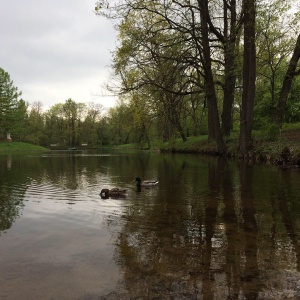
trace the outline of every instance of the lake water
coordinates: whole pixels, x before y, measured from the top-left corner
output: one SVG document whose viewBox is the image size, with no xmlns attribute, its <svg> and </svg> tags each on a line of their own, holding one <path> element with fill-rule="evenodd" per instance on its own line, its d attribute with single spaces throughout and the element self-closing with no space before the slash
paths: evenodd
<svg viewBox="0 0 300 300">
<path fill-rule="evenodd" d="M 300 169 L 281 170 L 273 166 L 246 163 L 197 155 L 165 154 L 142 152 L 115 152 L 111 153 L 54 151 L 46 154 L 0 156 L 0 299 L 64 299 L 267 299 L 300 299 Z M 125 198 L 113 199 L 101 199 L 99 193 L 101 188 L 126 187 L 129 193 Z M 159 179 L 159 184 L 155 187 L 138 191 L 133 180 L 138 176 L 145 179 Z"/>
</svg>

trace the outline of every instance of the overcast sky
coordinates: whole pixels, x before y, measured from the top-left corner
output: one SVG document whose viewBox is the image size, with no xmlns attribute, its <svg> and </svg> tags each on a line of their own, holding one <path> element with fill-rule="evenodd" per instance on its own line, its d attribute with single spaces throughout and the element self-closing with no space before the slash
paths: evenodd
<svg viewBox="0 0 300 300">
<path fill-rule="evenodd" d="M 115 49 L 116 41 L 116 34 L 112 22 L 94 14 L 95 0 L 0 0 L 0 67 L 9 73 L 14 85 L 23 93 L 21 98 L 30 103 L 39 101 L 43 104 L 45 109 L 56 103 L 63 103 L 70 98 L 77 102 L 88 102 L 93 101 L 109 107 L 114 105 L 114 98 L 102 96 L 108 93 L 101 87 L 109 81 L 112 73 L 109 67 L 112 58 L 110 52 Z"/>
</svg>

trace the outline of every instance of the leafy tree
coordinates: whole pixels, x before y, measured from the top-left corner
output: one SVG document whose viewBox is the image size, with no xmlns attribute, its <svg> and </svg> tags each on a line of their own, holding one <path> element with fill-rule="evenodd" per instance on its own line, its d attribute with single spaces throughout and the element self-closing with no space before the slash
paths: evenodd
<svg viewBox="0 0 300 300">
<path fill-rule="evenodd" d="M 233 107 L 235 95 L 235 87 L 238 70 L 238 50 L 240 41 L 240 37 L 242 29 L 242 21 L 243 13 L 240 1 L 232 0 L 230 1 L 224 0 L 222 1 L 210 1 L 208 5 L 207 22 L 209 25 L 209 29 L 213 34 L 217 40 L 216 42 L 210 34 L 210 41 L 214 40 L 214 43 L 210 42 L 211 48 L 213 48 L 212 60 L 215 62 L 217 73 L 220 78 L 218 84 L 220 84 L 223 90 L 223 101 L 221 119 L 222 117 L 222 134 L 229 137 L 232 127 Z"/>
<path fill-rule="evenodd" d="M 47 137 L 45 134 L 44 114 L 43 113 L 43 105 L 40 101 L 36 101 L 38 102 L 35 102 L 31 105 L 29 114 L 28 119 L 28 131 L 27 142 L 28 142 L 39 145 L 46 146 L 47 144 Z"/>
<path fill-rule="evenodd" d="M 138 139 L 141 140 L 146 139 L 148 144 L 150 143 L 147 132 L 145 120 L 149 119 L 147 116 L 149 111 L 153 112 L 160 103 L 164 108 L 165 114 L 173 125 L 179 131 L 182 138 L 185 142 L 186 138 L 180 120 L 181 116 L 182 98 L 187 91 L 189 78 L 184 71 L 185 67 L 180 60 L 174 63 L 174 60 L 170 59 L 174 53 L 178 55 L 180 47 L 174 47 L 174 37 L 163 35 L 165 34 L 158 31 L 163 28 L 159 21 L 156 25 L 156 30 L 150 34 L 147 32 L 145 23 L 149 23 L 150 14 L 145 14 L 145 17 L 136 22 L 136 13 L 132 12 L 122 23 L 119 28 L 122 42 L 121 46 L 117 49 L 115 57 L 115 71 L 121 75 L 122 82 L 121 93 L 129 93 L 131 96 L 132 106 L 135 111 L 136 121 L 141 120 L 136 123 L 141 134 Z M 167 38 L 173 47 L 164 47 L 162 50 L 159 45 L 166 42 Z M 140 103 L 148 108 L 148 111 L 137 107 L 142 107 Z M 139 99 L 139 103 L 135 100 Z"/>
<path fill-rule="evenodd" d="M 196 92 L 191 87 L 198 86 L 198 94 L 202 93 L 203 88 L 207 95 L 209 130 L 209 137 L 216 140 L 219 153 L 223 153 L 225 149 L 220 127 L 219 116 L 212 67 L 212 60 L 210 48 L 209 21 L 210 19 L 207 0 L 193 5 L 186 1 L 182 4 L 176 1 L 144 1 L 129 1 L 114 6 L 102 0 L 98 5 L 101 9 L 108 6 L 107 16 L 112 17 L 123 14 L 126 25 L 127 18 L 134 14 L 135 23 L 142 26 L 133 32 L 144 33 L 141 39 L 133 39 L 130 45 L 130 39 L 125 39 L 124 43 L 133 55 L 129 56 L 127 60 L 131 65 L 135 65 L 143 76 L 138 76 L 144 80 L 136 86 L 140 87 L 150 83 L 158 91 L 163 91 L 165 95 L 161 98 L 164 103 L 173 103 L 169 107 L 170 119 L 178 129 L 183 139 L 186 139 L 178 118 L 183 102 L 186 98 L 181 96 Z M 170 70 L 168 78 L 165 76 L 162 82 L 156 74 L 162 73 L 162 69 L 165 73 Z M 199 76 L 204 76 L 204 86 L 200 86 Z M 174 85 L 174 79 L 168 80 L 169 78 L 174 78 L 173 74 L 177 74 Z M 114 16 L 110 14 L 113 10 L 117 11 Z M 122 73 L 122 80 L 128 74 Z M 176 119 L 172 118 L 177 114 Z M 148 74 L 156 75 L 152 77 Z"/>
<path fill-rule="evenodd" d="M 108 138 L 99 132 L 101 128 L 105 128 L 105 133 L 107 130 L 107 122 L 101 122 L 102 120 L 101 112 L 103 111 L 103 107 L 101 105 L 91 102 L 87 104 L 83 103 L 77 103 L 71 99 L 68 99 L 64 104 L 60 103 L 54 105 L 47 110 L 44 115 L 45 127 L 44 131 L 46 136 L 48 137 L 47 141 L 47 145 L 53 144 L 57 144 L 58 147 L 75 146 L 85 143 L 89 144 L 91 146 L 98 144 L 98 143 L 103 144 L 107 143 Z"/>
<path fill-rule="evenodd" d="M 208 23 L 210 18 L 208 6 L 208 1 L 204 1 L 200 2 L 200 19 L 202 38 L 202 61 L 205 74 L 204 78 L 205 80 L 205 88 L 207 96 L 208 114 L 209 136 L 215 139 L 217 143 L 217 151 L 222 154 L 226 151 L 225 146 L 221 132 L 217 102 L 217 98 L 215 89 L 214 82 L 212 67 L 212 61 L 210 47 L 209 25 Z"/>
<path fill-rule="evenodd" d="M 256 84 L 257 88 L 255 100 L 254 128 L 259 129 L 267 128 L 272 129 L 274 126 L 274 121 L 276 117 L 276 107 L 282 83 L 288 63 L 287 63 L 295 45 L 295 37 L 291 32 L 292 27 L 297 28 L 298 20 L 297 16 L 289 12 L 294 2 L 288 1 L 273 0 L 272 2 L 266 1 L 259 1 L 257 7 L 257 31 L 256 35 L 257 55 L 257 80 Z"/>
<path fill-rule="evenodd" d="M 18 111 L 20 98 L 22 93 L 18 91 L 18 88 L 14 86 L 13 82 L 10 78 L 9 74 L 0 67 L 0 133 L 3 137 L 4 134 L 9 134 L 12 130 L 18 118 Z"/>
<path fill-rule="evenodd" d="M 300 77 L 295 77 L 292 84 L 289 98 L 287 102 L 284 118 L 286 122 L 291 123 L 300 122 Z"/>
<path fill-rule="evenodd" d="M 79 145 L 81 141 L 81 122 L 84 117 L 86 106 L 84 103 L 77 103 L 71 99 L 69 99 L 63 104 L 62 109 L 66 120 L 68 135 L 68 145 L 72 147 Z"/>
<path fill-rule="evenodd" d="M 105 115 L 100 118 L 100 119 L 97 123 L 96 128 L 97 136 L 97 140 L 98 144 L 103 145 L 109 145 L 110 143 L 110 136 L 111 138 L 110 130 L 109 117 Z"/>
<path fill-rule="evenodd" d="M 111 108 L 110 109 L 108 113 L 109 123 L 110 125 L 109 132 L 111 136 L 110 141 L 113 144 L 126 144 L 130 142 L 130 137 L 132 126 L 132 119 L 133 121 L 132 112 L 130 107 L 124 100 L 120 100 L 115 107 Z"/>
<path fill-rule="evenodd" d="M 239 147 L 242 154 L 246 154 L 252 145 L 252 138 L 251 134 L 253 127 L 253 116 L 255 93 L 256 71 L 256 47 L 255 38 L 256 10 L 255 8 L 256 4 L 256 0 L 244 0 L 244 43 L 243 66 L 243 83 L 242 106 L 240 126 L 240 134 Z"/>
<path fill-rule="evenodd" d="M 67 138 L 66 127 L 67 127 L 66 122 L 65 118 L 64 120 L 63 104 L 59 103 L 52 106 L 45 112 L 45 132 L 48 138 L 48 145 L 53 144 L 58 144 L 59 147 L 65 146 L 65 142 Z"/>
<path fill-rule="evenodd" d="M 134 91 L 131 95 L 130 107 L 132 112 L 133 118 L 133 122 L 132 127 L 133 137 L 136 142 L 142 145 L 147 144 L 147 148 L 151 148 L 151 128 L 154 120 L 157 116 L 157 112 L 153 111 L 151 103 L 147 98 L 151 97 L 147 92 L 147 90 L 143 90 L 139 91 Z"/>
<path fill-rule="evenodd" d="M 192 120 L 196 120 L 195 116 L 201 115 L 200 107 L 207 107 L 208 133 L 210 139 L 216 140 L 219 154 L 226 150 L 222 135 L 229 135 L 233 123 L 234 111 L 240 109 L 240 150 L 245 154 L 251 147 L 255 105 L 266 112 L 270 109 L 265 121 L 271 120 L 277 102 L 279 82 L 284 62 L 289 55 L 295 35 L 290 28 L 297 28 L 300 19 L 287 17 L 290 9 L 295 2 L 275 0 L 206 0 L 200 1 L 174 0 L 141 1 L 137 0 L 115 1 L 101 0 L 96 3 L 96 12 L 109 18 L 121 20 L 118 26 L 120 34 L 120 46 L 116 52 L 114 67 L 122 82 L 122 92 L 142 89 L 152 103 L 152 109 L 157 112 L 165 111 L 172 127 L 176 127 L 184 139 L 187 116 Z M 286 91 L 290 89 L 289 79 L 299 74 L 294 65 L 299 61 L 294 58 L 292 63 L 294 68 L 287 71 L 277 107 L 277 121 L 282 117 L 286 104 Z M 219 92 L 218 85 L 223 89 L 223 98 Z M 188 109 L 196 103 L 197 110 Z M 222 132 L 220 128 L 220 114 L 222 119 Z M 222 114 L 218 111 L 222 104 Z M 297 45 L 294 52 L 297 58 Z M 241 46 L 244 51 L 241 56 Z"/>
<path fill-rule="evenodd" d="M 285 111 L 287 99 L 292 86 L 292 81 L 295 75 L 300 75 L 300 68 L 297 69 L 298 64 L 300 57 L 300 35 L 299 33 L 293 53 L 292 57 L 291 57 L 287 71 L 283 81 L 282 87 L 281 89 L 277 107 L 276 112 L 276 124 L 281 128 Z"/>
<path fill-rule="evenodd" d="M 18 103 L 18 106 L 15 113 L 15 121 L 12 128 L 12 133 L 14 137 L 18 139 L 18 141 L 25 141 L 27 136 L 29 132 L 28 110 L 29 104 L 24 101 L 25 100 L 20 99 Z"/>
<path fill-rule="evenodd" d="M 103 110 L 104 109 L 102 105 L 93 103 L 94 102 L 89 102 L 87 108 L 86 107 L 87 113 L 82 124 L 82 130 L 81 128 L 82 137 L 82 141 L 89 144 L 90 145 L 95 145 L 99 142 L 100 143 L 98 139 L 99 122 L 101 118 L 101 114 Z"/>
</svg>

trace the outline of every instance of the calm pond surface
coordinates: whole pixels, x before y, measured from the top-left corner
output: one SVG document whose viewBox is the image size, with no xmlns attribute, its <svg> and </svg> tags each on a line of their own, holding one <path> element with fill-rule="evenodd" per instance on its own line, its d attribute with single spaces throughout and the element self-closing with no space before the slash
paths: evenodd
<svg viewBox="0 0 300 300">
<path fill-rule="evenodd" d="M 30 155 L 0 155 L 0 299 L 80 299 L 84 300 L 97 299 L 300 299 L 300 169 L 282 170 L 273 166 L 248 164 L 241 162 L 195 155 L 124 152 L 105 153 L 87 152 L 54 152 Z M 101 199 L 99 191 L 105 188 L 121 187 L 129 189 L 126 198 L 112 199 Z M 133 180 L 137 176 L 146 179 L 158 179 L 160 184 L 150 189 L 137 190 Z"/>
</svg>

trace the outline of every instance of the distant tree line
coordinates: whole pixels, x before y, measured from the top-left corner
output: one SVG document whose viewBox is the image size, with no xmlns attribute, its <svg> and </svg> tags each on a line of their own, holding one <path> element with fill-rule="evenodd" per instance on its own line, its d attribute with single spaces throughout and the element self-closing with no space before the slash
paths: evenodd
<svg viewBox="0 0 300 300">
<path fill-rule="evenodd" d="M 21 94 L 10 79 L 9 74 L 0 68 L 0 90 L 1 94 L 0 103 L 0 140 L 5 141 L 9 135 L 13 141 L 20 141 L 48 147 L 52 145 L 63 148 L 68 147 L 75 147 L 83 144 L 94 145 L 109 144 L 107 128 L 108 128 L 108 122 L 106 117 L 102 115 L 103 109 L 101 105 L 92 102 L 88 103 L 77 103 L 71 99 L 66 100 L 65 103 L 55 104 L 44 112 L 43 107 L 41 102 L 35 102 L 30 105 L 21 98 Z"/>
</svg>

